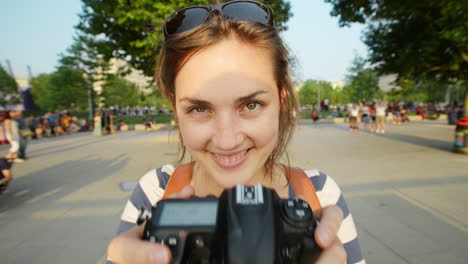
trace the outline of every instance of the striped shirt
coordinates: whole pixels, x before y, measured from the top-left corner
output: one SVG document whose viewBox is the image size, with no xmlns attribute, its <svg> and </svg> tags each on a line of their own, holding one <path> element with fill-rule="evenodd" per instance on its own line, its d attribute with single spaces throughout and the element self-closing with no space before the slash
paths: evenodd
<svg viewBox="0 0 468 264">
<path fill-rule="evenodd" d="M 313 170 L 305 170 L 305 172 L 315 187 L 318 198 L 322 207 L 333 205 L 337 205 L 343 210 L 344 218 L 339 231 L 338 236 L 344 247 L 347 253 L 347 263 L 365 263 L 362 254 L 354 222 L 340 189 L 334 180 L 330 177 L 315 169 Z M 175 168 L 171 165 L 165 165 L 165 166 L 149 172 L 144 175 L 136 186 L 122 214 L 120 224 L 118 228 L 117 234 L 124 232 L 135 226 L 141 208 L 149 210 L 163 197 L 165 189 L 169 179 Z M 294 198 L 294 193 L 290 184 L 289 191 L 290 198 Z M 107 263 L 113 263 L 109 259 Z"/>
</svg>

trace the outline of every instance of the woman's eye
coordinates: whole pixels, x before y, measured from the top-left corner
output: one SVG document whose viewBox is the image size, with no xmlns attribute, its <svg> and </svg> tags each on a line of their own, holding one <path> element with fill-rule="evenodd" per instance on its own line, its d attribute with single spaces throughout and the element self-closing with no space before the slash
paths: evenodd
<svg viewBox="0 0 468 264">
<path fill-rule="evenodd" d="M 255 110 L 258 106 L 258 103 L 254 102 L 250 102 L 252 103 L 248 103 L 246 106 L 247 109 L 251 111 Z"/>
<path fill-rule="evenodd" d="M 196 107 L 192 110 L 198 113 L 201 113 L 206 112 L 207 108 L 206 110 L 206 107 L 200 106 Z"/>
</svg>

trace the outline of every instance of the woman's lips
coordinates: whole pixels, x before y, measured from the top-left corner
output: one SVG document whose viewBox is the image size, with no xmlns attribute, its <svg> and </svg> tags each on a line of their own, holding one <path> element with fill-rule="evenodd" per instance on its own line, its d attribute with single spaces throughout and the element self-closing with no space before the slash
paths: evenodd
<svg viewBox="0 0 468 264">
<path fill-rule="evenodd" d="M 232 169 L 240 167 L 247 159 L 250 148 L 243 151 L 231 154 L 223 154 L 211 153 L 213 159 L 218 166 L 224 169 Z"/>
</svg>

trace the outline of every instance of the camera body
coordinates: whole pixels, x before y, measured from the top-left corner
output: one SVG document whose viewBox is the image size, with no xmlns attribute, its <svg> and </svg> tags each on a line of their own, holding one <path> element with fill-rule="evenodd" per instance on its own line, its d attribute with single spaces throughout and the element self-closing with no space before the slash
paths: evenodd
<svg viewBox="0 0 468 264">
<path fill-rule="evenodd" d="M 151 216 L 147 217 L 143 239 L 164 244 L 170 248 L 172 253 L 172 263 L 220 263 L 233 264 L 237 263 L 250 264 L 314 263 L 320 252 L 320 248 L 315 244 L 314 233 L 317 223 L 307 202 L 297 199 L 280 199 L 275 191 L 258 185 L 250 186 L 237 185 L 234 189 L 225 190 L 219 198 L 211 197 L 206 198 L 174 199 L 161 200 L 156 207 L 152 208 Z"/>
</svg>

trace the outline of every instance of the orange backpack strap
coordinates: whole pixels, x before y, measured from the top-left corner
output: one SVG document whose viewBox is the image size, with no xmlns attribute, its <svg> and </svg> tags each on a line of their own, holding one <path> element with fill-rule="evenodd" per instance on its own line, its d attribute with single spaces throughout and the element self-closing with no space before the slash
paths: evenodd
<svg viewBox="0 0 468 264">
<path fill-rule="evenodd" d="M 288 173 L 289 182 L 291 185 L 296 196 L 301 196 L 306 199 L 307 202 L 314 212 L 321 208 L 315 189 L 312 183 L 309 178 L 302 169 L 294 168 L 286 168 Z M 180 192 L 186 185 L 189 185 L 192 177 L 193 169 L 193 163 L 189 163 L 187 164 L 179 165 L 175 170 L 170 177 L 168 182 L 162 199 L 166 199 L 173 194 Z"/>
<path fill-rule="evenodd" d="M 165 191 L 162 199 L 166 199 L 173 194 L 180 192 L 186 185 L 189 185 L 192 177 L 193 167 L 193 163 L 189 163 L 187 164 L 179 165 L 175 170 L 170 177 L 165 189 Z"/>
<path fill-rule="evenodd" d="M 289 172 L 288 174 L 289 182 L 291 185 L 296 196 L 296 197 L 301 196 L 305 199 L 314 212 L 318 211 L 321 207 L 320 202 L 318 198 L 314 187 L 309 177 L 305 173 L 302 169 L 296 168 L 286 168 Z"/>
</svg>

